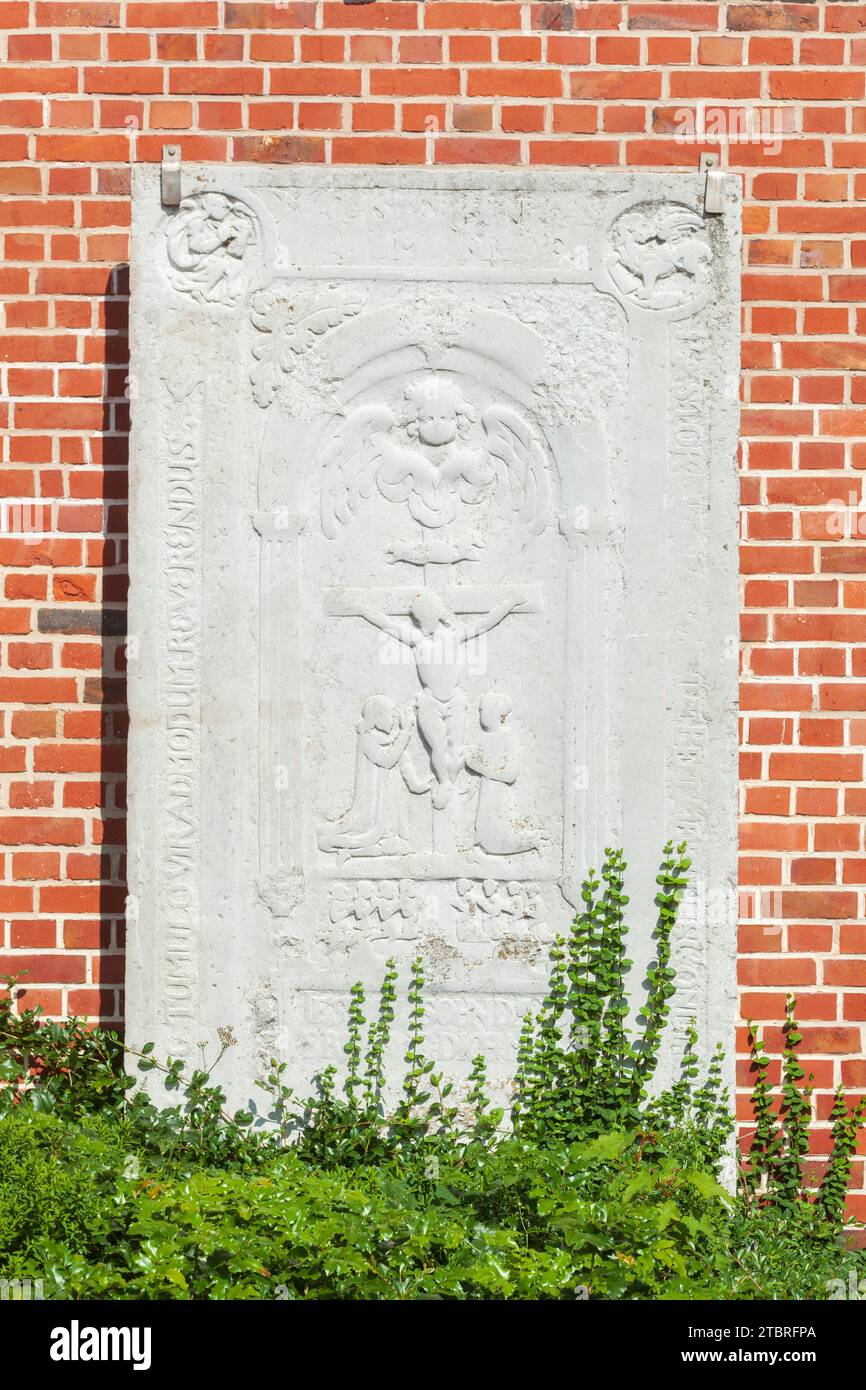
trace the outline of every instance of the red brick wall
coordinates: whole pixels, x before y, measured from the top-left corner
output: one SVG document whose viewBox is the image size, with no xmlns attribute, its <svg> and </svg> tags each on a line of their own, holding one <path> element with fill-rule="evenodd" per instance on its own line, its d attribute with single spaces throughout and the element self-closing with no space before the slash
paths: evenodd
<svg viewBox="0 0 866 1390">
<path fill-rule="evenodd" d="M 184 158 L 221 161 L 554 164 L 693 168 L 712 141 L 684 142 L 682 113 L 701 101 L 733 118 L 751 107 L 772 113 L 775 140 L 723 145 L 725 165 L 743 176 L 745 195 L 742 493 L 742 885 L 766 896 L 745 906 L 740 963 L 744 1014 L 769 1022 L 768 1040 L 776 1048 L 786 989 L 796 989 L 820 1118 L 826 1119 L 834 1083 L 865 1089 L 866 955 L 863 755 L 866 744 L 866 550 L 857 534 L 862 478 L 866 463 L 866 229 L 866 4 L 512 3 L 508 0 L 346 4 L 317 0 L 284 3 L 9 0 L 1 4 L 0 157 L 3 322 L 0 331 L 4 436 L 0 489 L 5 496 L 53 499 L 50 540 L 0 539 L 3 739 L 0 838 L 6 845 L 0 971 L 29 970 L 27 997 L 47 1009 L 121 1020 L 124 803 L 123 607 L 125 588 L 125 312 L 129 161 L 158 159 L 164 142 L 180 142 Z"/>
</svg>

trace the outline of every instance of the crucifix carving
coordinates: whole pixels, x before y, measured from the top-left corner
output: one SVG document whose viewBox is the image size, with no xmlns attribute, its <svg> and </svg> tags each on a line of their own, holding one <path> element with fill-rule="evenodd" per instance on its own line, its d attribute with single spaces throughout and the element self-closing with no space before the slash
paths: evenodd
<svg viewBox="0 0 866 1390">
<path fill-rule="evenodd" d="M 453 586 L 440 589 L 331 590 L 324 605 L 329 616 L 358 617 L 393 639 L 412 656 L 420 688 L 410 709 L 401 712 L 387 696 L 373 696 L 366 702 L 358 735 L 355 800 L 351 813 L 337 829 L 323 828 L 319 834 L 320 849 L 343 856 L 401 853 L 409 850 L 404 816 L 398 811 L 403 786 L 414 794 L 430 793 L 432 852 L 449 853 L 454 851 L 453 832 L 445 813 L 467 761 L 466 722 L 469 699 L 462 679 L 470 659 L 470 645 L 511 616 L 538 612 L 541 604 L 533 588 Z M 418 766 L 407 747 L 413 724 L 427 754 L 427 766 Z M 498 776 L 483 759 L 475 758 L 472 770 L 483 778 Z M 535 847 L 531 842 L 515 844 L 514 853 Z M 479 826 L 489 820 L 488 796 Z M 517 774 L 515 769 L 499 780 L 512 782 Z"/>
</svg>

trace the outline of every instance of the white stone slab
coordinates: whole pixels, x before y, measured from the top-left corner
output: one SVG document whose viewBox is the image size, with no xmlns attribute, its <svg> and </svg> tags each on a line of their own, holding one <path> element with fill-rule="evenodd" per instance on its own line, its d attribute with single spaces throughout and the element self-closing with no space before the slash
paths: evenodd
<svg viewBox="0 0 866 1390">
<path fill-rule="evenodd" d="M 623 845 L 630 864 L 636 986 L 650 954 L 656 867 L 667 836 L 688 838 L 696 880 L 677 940 L 676 1035 L 696 1016 L 705 1045 L 732 1038 L 736 908 L 737 402 L 740 219 L 737 182 L 727 181 L 724 215 L 704 218 L 699 174 L 187 167 L 180 209 L 160 207 L 158 168 L 135 168 L 132 268 L 132 441 L 129 1038 L 194 1061 L 196 1042 L 229 1023 L 240 1041 L 222 1064 L 232 1099 L 244 1100 L 268 1056 L 280 1054 L 303 1089 L 316 1068 L 341 1059 L 348 988 L 358 978 L 374 989 L 393 954 L 406 978 L 413 955 L 428 963 L 430 1051 L 459 1079 L 480 1049 L 499 1078 L 510 1076 L 520 1018 L 544 988 L 549 940 L 568 928 L 581 877 L 610 844 Z"/>
</svg>

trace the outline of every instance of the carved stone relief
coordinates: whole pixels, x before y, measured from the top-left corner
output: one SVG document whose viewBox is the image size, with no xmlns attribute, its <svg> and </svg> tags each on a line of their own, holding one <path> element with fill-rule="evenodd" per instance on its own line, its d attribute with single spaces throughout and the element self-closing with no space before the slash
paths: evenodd
<svg viewBox="0 0 866 1390">
<path fill-rule="evenodd" d="M 434 563 L 449 564 L 466 557 L 466 548 L 477 538 L 464 542 L 462 551 L 450 550 L 447 529 L 466 517 L 465 508 L 475 506 L 497 493 L 510 492 L 511 502 L 536 534 L 550 521 L 545 456 L 528 422 L 510 407 L 499 404 L 487 408 L 476 423 L 476 410 L 449 378 L 431 373 L 407 384 L 400 418 L 386 405 L 361 407 L 339 425 L 336 438 L 327 448 L 322 496 L 322 526 L 329 538 L 356 513 L 375 487 L 389 501 L 405 505 L 411 518 L 427 530 L 445 533 L 435 537 L 441 549 L 431 552 L 424 548 L 430 543 L 423 534 L 417 548 L 398 541 L 388 556 L 424 566 L 430 553 L 438 555 Z"/>
<path fill-rule="evenodd" d="M 276 169 L 201 169 L 185 170 L 185 197 L 176 213 L 159 209 L 156 170 L 135 170 L 133 346 L 140 388 L 133 429 L 133 623 L 143 654 L 132 673 L 130 885 L 140 911 L 130 934 L 130 1036 L 180 1050 L 216 1023 L 235 1027 L 229 1090 L 239 1101 L 265 1053 L 290 1058 L 293 1085 L 307 1085 L 312 1068 L 340 1060 L 339 1024 L 355 979 L 374 995 L 386 960 L 426 962 L 432 1040 L 458 1077 L 482 1049 L 500 1082 L 510 1076 L 520 1017 L 544 992 L 547 947 L 580 905 L 580 880 L 609 843 L 623 844 L 631 867 L 637 979 L 652 955 L 654 877 L 660 845 L 685 832 L 712 885 L 730 885 L 734 867 L 735 677 L 721 653 L 736 616 L 734 498 L 735 402 L 703 385 L 736 368 L 736 187 L 714 227 L 702 216 L 698 175 Z M 682 945 L 688 1005 L 714 1043 L 730 1001 L 732 947 L 693 913 Z"/>
<path fill-rule="evenodd" d="M 413 880 L 385 880 L 380 882 L 361 880 L 352 883 L 339 881 L 331 887 L 328 914 L 330 922 L 336 926 L 349 920 L 371 940 L 382 938 L 416 940 L 420 935 L 426 902 Z"/>
<path fill-rule="evenodd" d="M 711 282 L 712 253 L 704 219 L 696 212 L 680 205 L 667 203 L 650 203 L 630 208 L 619 216 L 611 227 L 607 267 L 623 298 L 647 310 L 684 309 L 694 312 L 709 291 Z"/>
<path fill-rule="evenodd" d="M 260 237 L 257 217 L 249 206 L 241 200 L 218 191 L 191 195 L 183 201 L 167 232 L 166 245 L 170 281 L 173 287 L 200 303 L 232 306 L 239 301 L 248 283 L 245 263 Z"/>
</svg>

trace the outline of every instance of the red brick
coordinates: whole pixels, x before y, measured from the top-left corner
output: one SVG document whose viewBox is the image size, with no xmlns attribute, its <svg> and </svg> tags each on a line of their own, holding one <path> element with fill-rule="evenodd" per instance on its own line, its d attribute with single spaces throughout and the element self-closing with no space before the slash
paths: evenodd
<svg viewBox="0 0 866 1390">
<path fill-rule="evenodd" d="M 84 823 L 80 820 L 72 818 L 25 816 L 1 816 L 0 821 L 0 841 L 7 845 L 22 844 L 76 845 L 82 843 L 84 834 Z"/>
<path fill-rule="evenodd" d="M 727 13 L 728 28 L 734 31 L 775 30 L 799 32 L 819 29 L 818 7 L 815 3 L 801 4 L 777 3 L 728 4 Z"/>
<path fill-rule="evenodd" d="M 17 921 L 13 920 L 10 924 L 10 945 L 13 949 L 18 950 L 54 948 L 57 944 L 57 928 L 55 922 L 51 920 L 29 920 Z"/>
<path fill-rule="evenodd" d="M 184 0 L 180 3 L 174 3 L 170 0 L 156 0 L 152 3 L 137 3 L 133 0 L 126 5 L 125 20 L 128 28 L 156 28 L 160 29 L 215 26 L 219 17 L 219 8 L 216 0 Z M 239 7 L 227 4 L 227 12 Z M 289 9 L 300 9 L 302 6 L 289 6 Z M 226 13 L 226 25 L 232 22 Z M 271 6 L 256 7 L 271 10 Z"/>
<path fill-rule="evenodd" d="M 263 73 L 260 69 L 248 66 L 231 68 L 223 66 L 208 68 L 197 65 L 169 69 L 168 91 L 174 94 L 210 94 L 219 96 L 262 93 L 264 89 Z M 163 91 L 161 86 L 153 90 Z"/>
<path fill-rule="evenodd" d="M 863 771 L 863 755 L 856 753 L 833 753 L 779 752 L 770 755 L 769 772 L 771 780 L 841 782 L 861 780 Z"/>
<path fill-rule="evenodd" d="M 834 859 L 810 858 L 796 858 L 791 861 L 790 868 L 790 878 L 792 884 L 828 885 L 836 883 L 836 863 Z"/>
<path fill-rule="evenodd" d="M 325 162 L 325 148 L 323 140 L 305 135 L 267 135 L 263 136 L 235 136 L 233 140 L 233 152 L 236 159 L 244 161 L 271 163 L 296 163 Z"/>
<path fill-rule="evenodd" d="M 408 65 L 419 63 L 434 63 L 442 61 L 444 44 L 442 37 L 431 35 L 405 35 L 399 38 L 398 54 L 400 63 Z M 510 61 L 501 54 L 501 48 L 500 53 L 504 61 Z"/>
<path fill-rule="evenodd" d="M 345 39 L 343 35 L 323 34 L 302 34 L 300 38 L 300 54 L 302 62 L 330 63 L 343 61 L 345 49 Z M 350 37 L 350 54 L 353 61 L 390 61 L 392 42 L 389 36 L 354 36 Z M 386 49 L 374 55 L 356 49 L 355 45 L 368 43 L 384 43 Z M 260 36 L 254 36 L 251 43 L 255 44 Z"/>
<path fill-rule="evenodd" d="M 460 91 L 460 77 L 457 69 L 422 68 L 388 68 L 372 69 L 370 73 L 370 91 L 372 96 L 424 96 L 457 95 Z"/>
<path fill-rule="evenodd" d="M 739 37 L 711 35 L 701 35 L 698 42 L 698 61 L 699 65 L 720 66 L 725 67 L 739 65 L 743 59 L 744 40 Z"/>
<path fill-rule="evenodd" d="M 716 4 L 676 3 L 672 0 L 658 0 L 653 4 L 630 3 L 628 7 L 628 29 L 676 30 L 682 29 L 692 32 L 715 29 L 718 22 L 718 10 Z"/>
<path fill-rule="evenodd" d="M 361 69 L 338 69 L 311 67 L 294 69 L 273 69 L 270 74 L 270 94 L 275 95 L 312 95 L 329 97 L 359 95 L 361 91 Z"/>
<path fill-rule="evenodd" d="M 448 55 L 450 63 L 491 63 L 493 55 L 493 40 L 479 33 L 452 33 L 448 40 Z M 589 39 L 584 40 L 589 52 Z"/>
<path fill-rule="evenodd" d="M 423 132 L 428 135 L 437 134 L 445 128 L 447 107 L 444 102 L 426 101 L 403 102 L 402 110 L 401 127 L 403 131 L 416 133 Z M 392 104 L 372 103 L 368 105 L 371 112 L 389 113 L 388 117 L 375 122 L 371 115 L 369 122 L 362 120 L 353 127 L 358 130 L 367 129 L 393 129 L 396 109 Z M 353 117 L 359 114 L 359 110 L 367 110 L 367 103 L 362 109 L 357 105 L 353 105 Z"/>
<path fill-rule="evenodd" d="M 333 143 L 335 159 L 339 162 L 354 163 L 411 164 L 424 163 L 426 151 L 426 141 L 397 137 L 360 137 L 335 137 Z"/>
<path fill-rule="evenodd" d="M 464 132 L 488 131 L 492 129 L 493 123 L 493 110 L 491 106 L 472 103 L 463 103 L 455 102 L 452 108 L 452 122 L 454 130 Z"/>
<path fill-rule="evenodd" d="M 774 99 L 818 101 L 831 100 L 857 100 L 862 98 L 864 93 L 864 75 L 862 71 L 820 72 L 810 69 L 797 69 L 790 72 L 771 73 L 769 77 L 769 96 Z"/>
<path fill-rule="evenodd" d="M 691 38 L 684 36 L 650 36 L 647 41 L 648 64 L 666 66 L 689 63 L 691 55 Z"/>
<path fill-rule="evenodd" d="M 483 163 L 506 164 L 516 164 L 520 162 L 520 142 L 502 139 L 473 139 L 469 137 L 454 136 L 437 139 L 435 146 L 435 159 L 437 163 L 454 164 L 476 164 Z"/>
<path fill-rule="evenodd" d="M 558 104 L 553 109 L 553 118 L 552 129 L 555 134 L 568 133 L 579 134 L 594 133 L 598 130 L 599 120 L 599 110 L 596 106 L 583 104 L 578 105 Z"/>
<path fill-rule="evenodd" d="M 804 891 L 787 890 L 782 892 L 782 911 L 785 917 L 812 919 L 816 917 L 830 919 L 851 918 L 857 915 L 857 894 L 852 892 L 827 890 L 823 891 Z"/>
<path fill-rule="evenodd" d="M 792 952 L 816 952 L 827 953 L 833 949 L 833 927 L 829 924 L 804 924 L 792 923 L 787 929 L 788 947 Z M 814 997 L 812 997 L 812 1011 L 798 1007 L 797 1012 L 798 1018 L 819 1016 L 814 1012 Z M 835 1010 L 830 1016 L 835 1017 Z"/>
<path fill-rule="evenodd" d="M 60 853 L 15 853 L 12 857 L 12 874 L 15 879 L 33 880 L 46 879 L 56 879 L 60 877 Z"/>
<path fill-rule="evenodd" d="M 537 133 L 544 129 L 545 114 L 543 107 L 528 105 L 502 106 L 500 114 L 501 127 L 504 132 L 530 132 Z"/>
<path fill-rule="evenodd" d="M 866 30 L 866 11 L 862 4 L 853 4 L 846 0 L 841 3 L 831 3 L 827 5 L 825 17 L 825 27 L 828 32 L 855 33 Z"/>
<path fill-rule="evenodd" d="M 586 100 L 653 100 L 661 95 L 661 74 L 646 71 L 630 72 L 584 72 L 577 70 L 570 75 L 568 93 L 573 99 Z"/>
<path fill-rule="evenodd" d="M 488 29 L 519 30 L 521 26 L 520 6 L 503 0 L 427 0 L 422 9 L 425 30 L 461 30 Z M 400 26 L 406 28 L 414 27 L 415 5 L 406 4 L 401 6 L 391 7 L 380 5 L 366 6 L 358 11 L 358 24 L 351 27 L 370 28 L 379 26 L 365 22 L 368 10 L 401 9 L 406 22 Z M 347 27 L 345 7 L 326 1 L 325 11 L 339 27 Z"/>
<path fill-rule="evenodd" d="M 860 987 L 866 986 L 866 961 L 828 959 L 823 964 L 823 980 L 826 985 Z"/>
<path fill-rule="evenodd" d="M 588 36 L 550 33 L 547 38 L 546 49 L 547 61 L 552 64 L 559 64 L 567 66 L 588 64 L 591 57 L 591 42 Z M 455 41 L 452 38 L 450 48 L 451 58 L 455 58 Z"/>
<path fill-rule="evenodd" d="M 738 964 L 738 980 L 745 985 L 783 985 L 788 988 L 815 983 L 817 978 L 816 963 L 810 959 L 787 956 L 782 959 L 765 959 L 753 957 L 741 959 Z"/>
<path fill-rule="evenodd" d="M 617 164 L 619 152 L 617 144 L 613 141 L 573 141 L 535 140 L 530 143 L 530 162 L 534 164 L 553 165 L 568 165 Z"/>
<path fill-rule="evenodd" d="M 69 1014 L 78 1017 L 92 1016 L 97 1018 L 110 1019 L 116 1017 L 114 991 L 105 989 L 101 990 L 93 989 L 72 989 L 68 991 L 67 1001 Z"/>
</svg>

